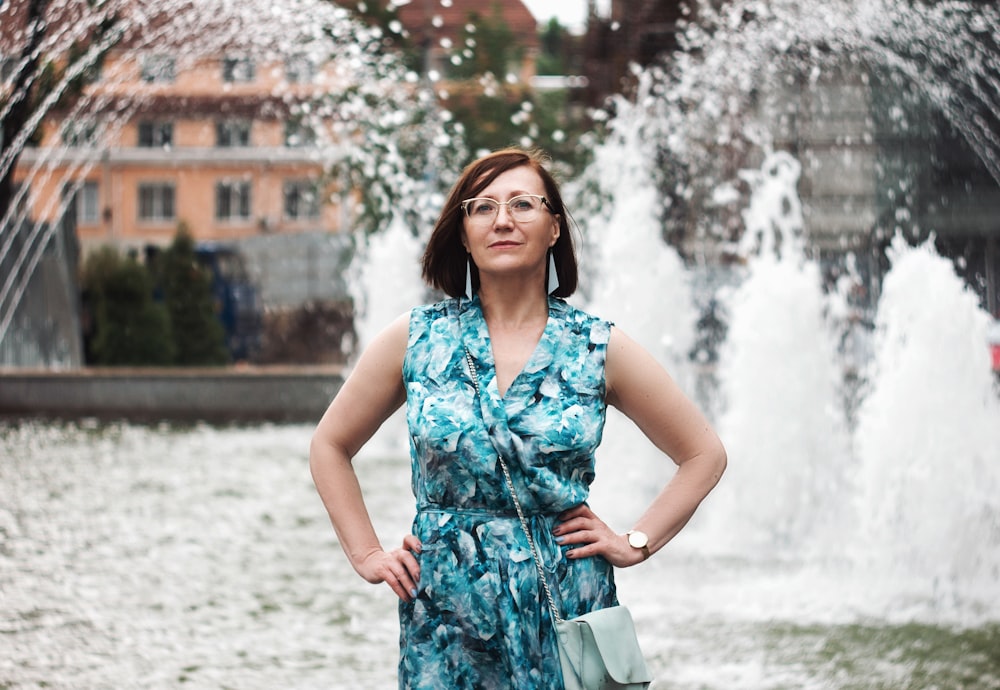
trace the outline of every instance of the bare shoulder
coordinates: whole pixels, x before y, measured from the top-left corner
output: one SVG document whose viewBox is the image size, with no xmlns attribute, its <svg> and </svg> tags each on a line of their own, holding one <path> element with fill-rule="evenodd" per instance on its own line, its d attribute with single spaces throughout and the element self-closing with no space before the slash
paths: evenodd
<svg viewBox="0 0 1000 690">
<path fill-rule="evenodd" d="M 388 340 L 396 346 L 402 345 L 404 349 L 407 343 L 409 332 L 410 312 L 408 311 L 401 314 L 388 324 L 379 335 Z"/>
<path fill-rule="evenodd" d="M 662 385 L 664 378 L 670 379 L 667 372 L 646 349 L 618 327 L 612 326 L 609 337 L 606 364 L 606 379 L 609 401 L 616 406 L 621 394 L 649 385 Z"/>
<path fill-rule="evenodd" d="M 409 335 L 409 325 L 410 315 L 408 311 L 392 321 L 367 344 L 357 363 L 356 370 L 366 370 L 370 369 L 381 370 L 389 369 L 401 372 Z"/>
</svg>

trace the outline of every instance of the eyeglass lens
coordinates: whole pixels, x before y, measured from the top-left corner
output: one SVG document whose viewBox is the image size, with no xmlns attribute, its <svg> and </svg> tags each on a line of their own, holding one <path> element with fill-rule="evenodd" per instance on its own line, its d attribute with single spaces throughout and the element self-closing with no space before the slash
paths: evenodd
<svg viewBox="0 0 1000 690">
<path fill-rule="evenodd" d="M 540 209 L 542 205 L 542 198 L 531 195 L 524 195 L 511 198 L 506 203 L 487 198 L 480 198 L 469 200 L 466 204 L 466 211 L 471 220 L 479 222 L 492 222 L 498 215 L 500 206 L 505 205 L 513 219 L 520 221 L 527 221 L 532 219 Z"/>
</svg>

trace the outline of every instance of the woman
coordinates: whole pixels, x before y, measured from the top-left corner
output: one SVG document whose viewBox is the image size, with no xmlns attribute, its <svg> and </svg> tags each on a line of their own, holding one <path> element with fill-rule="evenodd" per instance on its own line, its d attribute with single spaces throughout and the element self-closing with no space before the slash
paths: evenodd
<svg viewBox="0 0 1000 690">
<path fill-rule="evenodd" d="M 510 429 L 504 455 L 563 618 L 616 604 L 613 568 L 639 564 L 675 537 L 719 479 L 727 463 L 724 449 L 710 425 L 650 354 L 612 325 L 565 304 L 577 285 L 577 266 L 567 218 L 557 184 L 536 154 L 509 148 L 470 163 L 451 192 L 423 255 L 423 277 L 452 298 L 418 308 L 396 320 L 369 345 L 315 430 L 309 457 L 313 476 L 343 548 L 357 572 L 370 583 L 386 583 L 400 599 L 399 688 L 556 688 L 562 685 L 555 636 L 532 557 L 497 459 L 498 421 Z M 614 532 L 586 504 L 608 403 L 622 410 L 679 468 L 627 535 Z M 405 401 L 411 440 L 412 483 L 418 506 L 412 532 L 398 549 L 384 550 L 374 530 L 350 461 L 383 422 Z"/>
</svg>

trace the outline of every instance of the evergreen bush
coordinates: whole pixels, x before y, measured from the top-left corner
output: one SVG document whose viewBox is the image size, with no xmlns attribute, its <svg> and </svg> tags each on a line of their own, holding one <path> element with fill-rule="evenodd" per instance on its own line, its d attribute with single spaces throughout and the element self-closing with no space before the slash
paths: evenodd
<svg viewBox="0 0 1000 690">
<path fill-rule="evenodd" d="M 205 366 L 225 364 L 229 362 L 229 354 L 225 345 L 225 332 L 218 318 L 212 294 L 212 279 L 208 270 L 197 262 L 194 240 L 182 223 L 171 245 L 158 260 L 157 271 L 165 303 L 171 322 L 175 352 L 174 362 L 178 365 L 191 366 Z"/>
<path fill-rule="evenodd" d="M 114 248 L 106 247 L 95 252 L 86 261 L 82 281 L 85 298 L 85 307 L 91 319 L 88 358 L 92 363 L 106 366 L 139 365 L 169 365 L 174 359 L 174 350 L 170 320 L 164 305 L 155 303 L 152 296 L 152 282 L 146 268 L 131 257 L 123 257 Z"/>
<path fill-rule="evenodd" d="M 202 366 L 221 365 L 230 362 L 225 343 L 225 333 L 216 313 L 209 270 L 198 264 L 193 239 L 182 224 L 169 248 L 151 261 L 151 266 L 143 265 L 133 257 L 122 256 L 114 247 L 103 247 L 92 253 L 85 261 L 81 282 L 84 308 L 86 360 L 90 363 L 99 365 Z"/>
</svg>

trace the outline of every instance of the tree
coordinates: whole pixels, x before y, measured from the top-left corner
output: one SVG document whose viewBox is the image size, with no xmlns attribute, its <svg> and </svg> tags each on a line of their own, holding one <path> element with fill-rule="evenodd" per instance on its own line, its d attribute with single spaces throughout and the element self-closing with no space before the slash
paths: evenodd
<svg viewBox="0 0 1000 690">
<path fill-rule="evenodd" d="M 5 215 L 10 205 L 13 187 L 13 174 L 21 149 L 15 148 L 19 133 L 23 131 L 31 113 L 32 104 L 35 99 L 32 76 L 38 69 L 41 59 L 40 47 L 45 36 L 44 15 L 48 0 L 30 0 L 26 9 L 26 29 L 20 52 L 11 53 L 11 59 L 17 60 L 20 66 L 13 75 L 9 93 L 0 104 L 0 112 L 4 112 L 0 120 L 0 219 Z M 0 11 L 0 17 L 11 12 L 11 7 Z"/>
<path fill-rule="evenodd" d="M 84 267 L 82 284 L 84 292 L 85 309 L 89 313 L 92 331 L 88 344 L 88 362 L 109 366 L 132 365 L 167 365 L 173 361 L 174 353 L 169 316 L 164 305 L 153 302 L 152 282 L 146 268 L 133 258 L 121 256 L 115 248 L 105 247 L 89 255 Z"/>
<path fill-rule="evenodd" d="M 227 363 L 229 358 L 225 345 L 225 337 L 223 328 L 217 317 L 211 292 L 211 275 L 197 261 L 194 242 L 186 227 L 182 223 L 171 245 L 157 261 L 157 272 L 172 330 L 175 364 L 188 366 L 219 365 Z"/>
<path fill-rule="evenodd" d="M 471 79 L 481 75 L 491 74 L 499 80 L 504 80 L 512 67 L 520 62 L 523 52 L 513 33 L 505 21 L 499 4 L 494 4 L 491 15 L 483 16 L 476 12 L 471 12 L 462 34 L 462 45 L 452 61 L 450 76 L 455 79 Z"/>
<path fill-rule="evenodd" d="M 450 78 L 454 80 L 448 88 L 451 95 L 449 103 L 455 121 L 462 125 L 471 157 L 499 148 L 514 145 L 541 148 L 552 156 L 568 177 L 586 161 L 587 153 L 579 141 L 585 125 L 571 116 L 567 89 L 540 91 L 507 75 L 513 66 L 519 64 L 523 52 L 504 19 L 499 5 L 495 4 L 491 15 L 484 17 L 472 12 L 462 36 L 462 41 L 452 56 Z M 552 50 L 564 50 L 569 36 L 554 19 L 542 35 L 543 55 Z M 551 55 L 548 60 L 551 69 L 566 62 Z"/>
<path fill-rule="evenodd" d="M 209 272 L 198 263 L 192 238 L 182 224 L 170 247 L 152 260 L 150 266 L 144 265 L 131 256 L 122 256 L 114 247 L 103 247 L 93 252 L 86 260 L 81 281 L 87 326 L 87 360 L 102 365 L 171 365 L 194 366 L 226 364 L 229 360 L 223 328 L 215 313 Z"/>
<path fill-rule="evenodd" d="M 541 75 L 569 75 L 570 53 L 572 45 L 572 38 L 564 27 L 553 16 L 541 34 L 541 49 L 536 64 L 536 72 Z"/>
<path fill-rule="evenodd" d="M 0 21 L 7 26 L 0 34 L 0 53 L 14 65 L 9 88 L 0 102 L 0 220 L 5 217 L 12 201 L 14 172 L 25 144 L 37 143 L 37 131 L 44 117 L 53 109 L 69 109 L 95 75 L 103 58 L 122 36 L 118 29 L 119 17 L 109 3 L 87 0 L 87 10 L 71 31 L 66 30 L 68 12 L 61 4 L 46 0 L 25 0 L 19 3 L 0 3 Z M 63 35 L 69 36 L 64 42 L 58 39 Z"/>
<path fill-rule="evenodd" d="M 417 72 L 421 69 L 422 57 L 420 48 L 414 44 L 411 36 L 405 32 L 399 19 L 397 5 L 393 2 L 385 2 L 385 0 L 329 0 L 334 4 L 350 9 L 358 19 L 371 26 L 377 27 L 382 33 L 381 42 L 384 53 L 394 53 L 400 57 L 407 69 Z"/>
</svg>

